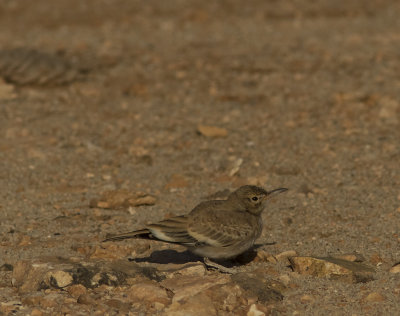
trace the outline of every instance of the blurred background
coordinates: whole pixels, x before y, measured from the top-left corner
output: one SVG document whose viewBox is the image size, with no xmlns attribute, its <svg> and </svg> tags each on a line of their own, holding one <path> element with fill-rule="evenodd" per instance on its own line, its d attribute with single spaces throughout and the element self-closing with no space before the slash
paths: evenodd
<svg viewBox="0 0 400 316">
<path fill-rule="evenodd" d="M 221 197 L 242 184 L 257 184 L 268 188 L 287 187 L 291 192 L 273 201 L 264 215 L 265 228 L 262 240 L 277 242 L 277 251 L 292 249 L 304 254 L 326 255 L 332 252 L 359 252 L 368 258 L 374 255 L 389 263 L 399 260 L 400 146 L 400 2 L 394 0 L 350 1 L 310 0 L 284 1 L 189 1 L 49 0 L 22 1 L 0 0 L 0 209 L 2 216 L 0 230 L 5 246 L 28 240 L 25 252 L 13 256 L 26 257 L 50 250 L 42 248 L 45 236 L 57 233 L 58 243 L 52 246 L 52 253 L 74 252 L 70 244 L 77 240 L 101 240 L 107 232 L 130 230 L 168 215 L 186 213 L 201 200 L 211 195 Z M 89 208 L 90 200 L 107 190 L 141 191 L 156 198 L 154 205 L 127 210 L 94 210 Z"/>
</svg>

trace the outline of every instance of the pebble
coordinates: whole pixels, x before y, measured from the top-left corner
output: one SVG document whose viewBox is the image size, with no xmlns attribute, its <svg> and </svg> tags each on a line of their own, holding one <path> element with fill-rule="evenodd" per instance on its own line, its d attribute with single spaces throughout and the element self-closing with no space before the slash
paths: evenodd
<svg viewBox="0 0 400 316">
<path fill-rule="evenodd" d="M 214 126 L 202 125 L 201 124 L 197 126 L 197 132 L 204 136 L 213 138 L 218 137 L 226 137 L 228 134 L 227 130 L 224 128 Z"/>
<path fill-rule="evenodd" d="M 386 300 L 386 298 L 381 294 L 377 292 L 370 292 L 364 299 L 364 301 L 369 302 L 382 302 Z"/>
<path fill-rule="evenodd" d="M 310 303 L 314 301 L 315 301 L 315 297 L 311 295 L 306 294 L 302 296 L 301 297 L 300 299 L 301 303 Z"/>
<path fill-rule="evenodd" d="M 249 316 L 265 316 L 265 313 L 261 311 L 258 309 L 256 304 L 252 304 L 249 309 L 249 310 L 246 315 Z"/>
<path fill-rule="evenodd" d="M 65 271 L 59 270 L 55 271 L 51 271 L 47 273 L 45 277 L 47 282 L 46 283 L 53 286 L 61 288 L 63 288 L 69 285 L 73 282 L 73 277 L 71 273 Z"/>
<path fill-rule="evenodd" d="M 393 267 L 390 268 L 392 269 L 388 270 L 392 273 L 400 273 L 400 263 L 395 264 Z"/>
<path fill-rule="evenodd" d="M 17 96 L 14 85 L 6 83 L 1 77 L 0 79 L 0 100 L 11 100 L 16 98 Z"/>
<path fill-rule="evenodd" d="M 30 315 L 33 316 L 42 316 L 43 314 L 44 313 L 40 310 L 36 308 L 35 308 L 31 311 Z"/>
<path fill-rule="evenodd" d="M 77 299 L 79 296 L 87 293 L 87 288 L 80 284 L 73 284 L 75 285 L 68 286 L 66 289 L 67 292 L 73 297 Z"/>
<path fill-rule="evenodd" d="M 136 206 L 149 205 L 154 205 L 156 200 L 155 197 L 143 192 L 132 192 L 128 190 L 120 189 L 122 190 L 109 190 L 101 193 L 99 198 L 92 199 L 90 202 L 90 207 L 95 207 L 107 209 L 112 209 L 124 207 L 125 208 Z"/>
</svg>

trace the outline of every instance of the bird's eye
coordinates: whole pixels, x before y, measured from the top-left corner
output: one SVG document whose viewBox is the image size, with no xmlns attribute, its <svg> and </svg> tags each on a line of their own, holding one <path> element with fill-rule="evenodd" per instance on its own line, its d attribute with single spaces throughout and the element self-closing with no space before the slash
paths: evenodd
<svg viewBox="0 0 400 316">
<path fill-rule="evenodd" d="M 258 197 L 255 196 L 253 197 L 252 198 L 253 201 L 258 201 Z"/>
</svg>

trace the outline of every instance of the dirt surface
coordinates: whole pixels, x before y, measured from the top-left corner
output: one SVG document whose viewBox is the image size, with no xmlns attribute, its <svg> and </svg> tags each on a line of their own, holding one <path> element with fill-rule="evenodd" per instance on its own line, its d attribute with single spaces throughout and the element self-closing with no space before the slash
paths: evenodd
<svg viewBox="0 0 400 316">
<path fill-rule="evenodd" d="M 38 0 L 30 2 L 0 0 L 0 49 L 27 48 L 63 58 L 80 74 L 71 81 L 55 85 L 47 80 L 26 84 L 8 79 L 0 72 L 0 159 L 0 265 L 53 257 L 73 258 L 84 261 L 95 258 L 87 249 L 108 250 L 101 242 L 106 234 L 132 230 L 169 216 L 187 213 L 198 203 L 218 191 L 221 196 L 243 184 L 257 184 L 269 189 L 286 186 L 290 191 L 270 203 L 263 215 L 264 231 L 258 243 L 276 243 L 261 248 L 272 255 L 293 249 L 298 255 L 323 257 L 358 252 L 365 263 L 375 268 L 374 280 L 363 283 L 349 283 L 295 273 L 289 266 L 257 261 L 247 263 L 243 269 L 264 269 L 272 277 L 291 280 L 279 301 L 261 311 L 267 314 L 298 315 L 396 315 L 400 309 L 400 273 L 388 272 L 400 259 L 400 2 L 393 0 L 351 1 L 178 1 L 116 1 Z M 74 314 L 71 310 L 27 302 L 15 285 L 7 265 L 1 271 L 0 291 L 1 313 L 23 315 Z M 91 200 L 110 190 L 145 193 L 155 197 L 154 205 L 113 208 L 90 207 Z M 150 264 L 160 270 L 166 265 L 199 260 L 180 255 L 183 247 L 131 240 L 120 243 L 142 258 L 169 248 L 177 252 Z M 157 312 L 140 306 L 133 310 L 129 302 L 122 307 L 94 305 L 81 313 L 137 314 L 168 314 L 167 303 L 158 303 Z M 221 297 L 202 294 L 206 305 L 214 304 L 217 315 L 241 314 L 219 308 Z M 252 302 L 247 300 L 241 313 L 250 315 Z M 38 78 L 43 68 L 31 68 Z M 121 253 L 121 261 L 136 255 Z M 100 302 L 106 298 L 101 295 L 96 299 Z"/>
</svg>

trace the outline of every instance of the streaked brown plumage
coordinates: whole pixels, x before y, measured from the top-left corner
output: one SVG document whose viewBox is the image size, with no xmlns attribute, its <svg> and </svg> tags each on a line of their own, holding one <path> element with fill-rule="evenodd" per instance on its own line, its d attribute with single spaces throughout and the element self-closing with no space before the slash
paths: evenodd
<svg viewBox="0 0 400 316">
<path fill-rule="evenodd" d="M 103 241 L 114 241 L 132 238 L 139 238 L 154 239 L 184 245 L 191 251 L 200 256 L 216 260 L 220 260 L 233 258 L 249 249 L 253 246 L 256 239 L 261 235 L 262 229 L 262 223 L 261 214 L 264 208 L 265 201 L 275 194 L 287 191 L 287 189 L 283 188 L 267 191 L 260 187 L 249 185 L 245 185 L 230 194 L 227 200 L 217 200 L 202 202 L 192 210 L 189 214 L 170 218 L 154 224 L 147 225 L 145 229 L 130 232 L 109 237 Z"/>
</svg>

